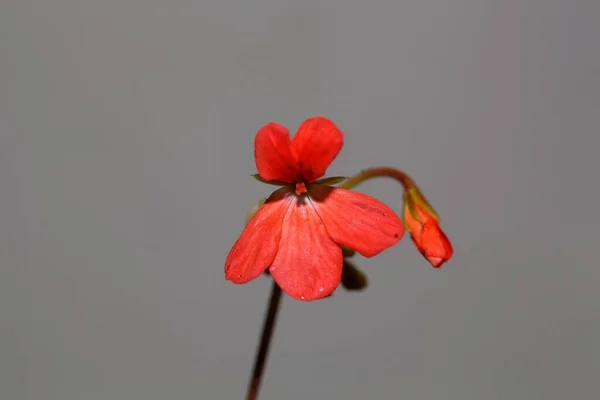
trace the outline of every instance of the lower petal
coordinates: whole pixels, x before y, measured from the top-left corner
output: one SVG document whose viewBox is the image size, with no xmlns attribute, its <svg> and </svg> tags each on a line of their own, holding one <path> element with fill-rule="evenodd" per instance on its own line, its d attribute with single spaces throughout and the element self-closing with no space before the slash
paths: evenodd
<svg viewBox="0 0 600 400">
<path fill-rule="evenodd" d="M 318 185 L 309 185 L 309 194 L 316 210 L 323 222 L 331 239 L 338 244 L 355 250 L 365 257 L 370 257 L 375 255 L 397 243 L 404 234 L 404 227 L 401 221 L 394 211 L 386 205 L 378 200 L 365 194 L 344 189 Z"/>
<path fill-rule="evenodd" d="M 257 277 L 267 269 L 273 261 L 279 247 L 284 217 L 294 197 L 290 187 L 285 187 L 274 192 L 260 208 L 254 216 L 248 223 L 229 253 L 225 263 L 225 273 L 226 279 L 238 284 L 245 283 Z"/>
<path fill-rule="evenodd" d="M 310 301 L 328 296 L 335 290 L 341 281 L 342 267 L 343 262 L 341 249 L 330 238 L 321 220 L 306 197 L 298 197 L 298 203 L 289 208 L 284 219 L 279 249 L 270 269 L 271 274 L 282 290 L 292 297 L 301 300 Z"/>
</svg>

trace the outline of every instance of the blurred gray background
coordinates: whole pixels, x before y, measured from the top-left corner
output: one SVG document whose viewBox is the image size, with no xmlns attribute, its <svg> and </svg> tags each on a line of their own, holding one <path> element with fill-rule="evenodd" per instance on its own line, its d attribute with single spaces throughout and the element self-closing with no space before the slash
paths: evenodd
<svg viewBox="0 0 600 400">
<path fill-rule="evenodd" d="M 432 268 L 414 248 L 409 238 L 374 259 L 356 261 L 368 274 L 371 286 L 361 294 L 338 291 L 332 299 L 305 304 L 284 297 L 261 399 L 524 399 L 592 399 L 600 393 L 600 294 L 598 185 L 600 138 L 600 2 L 555 0 L 252 1 L 132 0 L 8 0 L 0 8 L 0 398 L 9 400 L 202 399 L 243 399 L 270 286 L 267 277 L 239 287 L 224 280 L 223 261 L 243 227 L 246 211 L 274 189 L 254 180 L 253 140 L 257 129 L 272 120 L 294 131 L 307 116 L 326 115 L 346 133 L 346 145 L 327 175 L 349 175 L 372 165 L 398 166 L 413 176 L 436 208 L 455 247 L 455 257 L 439 271 Z M 399 210 L 402 190 L 395 183 L 379 180 L 359 187 Z"/>
</svg>

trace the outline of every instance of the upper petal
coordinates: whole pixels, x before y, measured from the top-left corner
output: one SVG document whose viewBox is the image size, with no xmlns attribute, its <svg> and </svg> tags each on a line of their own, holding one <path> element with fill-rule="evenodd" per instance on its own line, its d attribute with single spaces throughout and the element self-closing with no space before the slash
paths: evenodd
<svg viewBox="0 0 600 400">
<path fill-rule="evenodd" d="M 305 197 L 301 197 L 288 210 L 284 220 L 279 249 L 270 269 L 271 274 L 279 286 L 289 295 L 299 300 L 310 301 L 328 296 L 336 289 L 341 280 L 343 259 L 341 249 L 330 239 L 320 218 Z"/>
<path fill-rule="evenodd" d="M 270 197 L 260 208 L 254 216 L 248 223 L 238 239 L 229 252 L 225 264 L 225 273 L 226 279 L 238 284 L 245 283 L 259 276 L 273 261 L 279 247 L 284 216 L 293 199 L 293 195 L 289 187 L 284 187 L 274 192 Z"/>
<path fill-rule="evenodd" d="M 373 256 L 397 243 L 404 234 L 404 228 L 402 222 L 393 210 L 378 200 L 365 194 L 344 189 L 318 185 L 310 185 L 308 191 L 317 212 L 323 221 L 330 237 L 337 244 L 352 248 L 364 256 L 369 257 Z"/>
<path fill-rule="evenodd" d="M 292 140 L 292 149 L 298 160 L 298 166 L 305 180 L 311 182 L 319 178 L 325 174 L 327 168 L 335 158 L 343 146 L 343 134 L 329 119 L 322 117 L 314 117 L 304 121 L 300 126 L 297 133 Z"/>
<path fill-rule="evenodd" d="M 294 182 L 299 174 L 299 170 L 297 166 L 296 158 L 291 149 L 291 142 L 287 128 L 274 122 L 271 122 L 260 129 L 255 138 L 255 161 L 259 175 L 265 180 L 271 181 Z"/>
</svg>

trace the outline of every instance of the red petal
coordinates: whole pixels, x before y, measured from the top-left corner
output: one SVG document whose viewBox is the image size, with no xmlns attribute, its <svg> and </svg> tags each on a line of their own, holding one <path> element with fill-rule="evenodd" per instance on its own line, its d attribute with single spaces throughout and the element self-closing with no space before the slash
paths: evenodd
<svg viewBox="0 0 600 400">
<path fill-rule="evenodd" d="M 370 257 L 375 255 L 397 243 L 404 234 L 404 228 L 402 222 L 393 210 L 383 203 L 368 195 L 348 190 L 318 185 L 310 185 L 308 191 L 317 212 L 322 219 L 329 235 L 333 241 L 340 245 L 354 249 L 365 257 Z"/>
<path fill-rule="evenodd" d="M 271 122 L 260 129 L 255 138 L 255 161 L 259 175 L 265 180 L 270 181 L 295 182 L 300 172 L 297 166 L 296 159 L 291 148 L 291 141 L 289 135 L 289 131 L 284 126 Z"/>
<path fill-rule="evenodd" d="M 297 133 L 292 141 L 292 147 L 298 161 L 298 165 L 305 180 L 311 182 L 323 176 L 327 168 L 335 158 L 343 146 L 343 134 L 331 121 L 323 117 L 314 117 L 304 121 L 299 128 Z"/>
<path fill-rule="evenodd" d="M 274 192 L 248 223 L 229 253 L 225 263 L 225 275 L 226 279 L 238 284 L 245 283 L 259 276 L 273 261 L 278 250 L 284 217 L 294 197 L 289 187 L 285 187 Z"/>
<path fill-rule="evenodd" d="M 296 299 L 308 301 L 326 297 L 334 291 L 341 281 L 343 259 L 341 249 L 329 237 L 321 220 L 306 198 L 299 198 L 297 203 L 289 208 L 284 220 L 279 250 L 270 268 L 270 273 L 285 293 Z"/>
</svg>

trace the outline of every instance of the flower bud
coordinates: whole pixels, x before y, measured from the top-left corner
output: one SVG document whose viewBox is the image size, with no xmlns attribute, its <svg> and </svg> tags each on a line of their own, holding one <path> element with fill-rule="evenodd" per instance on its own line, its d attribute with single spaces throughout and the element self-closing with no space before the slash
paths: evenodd
<svg viewBox="0 0 600 400">
<path fill-rule="evenodd" d="M 410 232 L 412 239 L 417 248 L 422 254 L 435 268 L 439 268 L 444 263 L 450 259 L 453 253 L 453 249 L 451 244 L 447 237 L 440 227 L 439 218 L 436 213 L 420 192 L 418 188 L 415 186 L 405 191 L 403 216 L 406 229 Z"/>
</svg>

